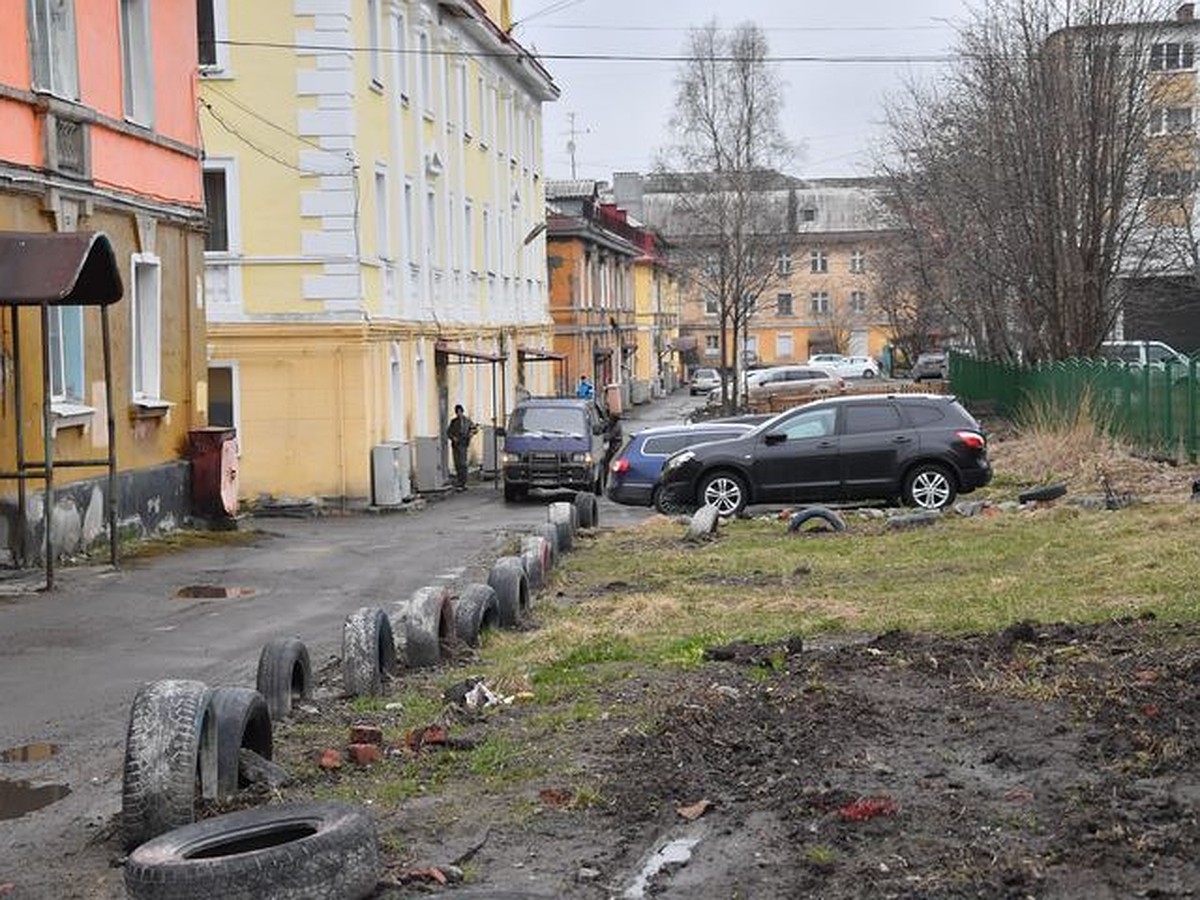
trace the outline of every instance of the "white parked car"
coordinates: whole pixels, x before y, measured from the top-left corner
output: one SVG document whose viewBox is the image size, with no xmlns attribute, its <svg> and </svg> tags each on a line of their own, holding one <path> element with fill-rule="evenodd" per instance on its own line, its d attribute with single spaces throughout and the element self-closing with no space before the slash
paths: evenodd
<svg viewBox="0 0 1200 900">
<path fill-rule="evenodd" d="M 690 395 L 706 394 L 715 388 L 720 388 L 721 384 L 720 376 L 716 368 L 696 368 L 692 374 L 692 379 L 690 385 Z"/>
<path fill-rule="evenodd" d="M 869 356 L 861 355 L 846 356 L 841 354 L 817 354 L 809 358 L 808 365 L 824 368 L 843 378 L 874 378 L 880 376 L 880 369 L 875 360 Z"/>
</svg>

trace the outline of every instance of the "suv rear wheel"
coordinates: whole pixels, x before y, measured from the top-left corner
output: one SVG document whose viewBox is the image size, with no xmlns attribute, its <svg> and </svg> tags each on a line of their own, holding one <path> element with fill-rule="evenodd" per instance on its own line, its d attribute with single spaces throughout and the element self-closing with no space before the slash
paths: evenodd
<svg viewBox="0 0 1200 900">
<path fill-rule="evenodd" d="M 952 504 L 956 495 L 956 486 L 952 474 L 943 466 L 933 463 L 924 463 L 915 467 L 906 477 L 903 490 L 903 499 L 909 505 L 924 509 L 941 509 Z"/>
</svg>

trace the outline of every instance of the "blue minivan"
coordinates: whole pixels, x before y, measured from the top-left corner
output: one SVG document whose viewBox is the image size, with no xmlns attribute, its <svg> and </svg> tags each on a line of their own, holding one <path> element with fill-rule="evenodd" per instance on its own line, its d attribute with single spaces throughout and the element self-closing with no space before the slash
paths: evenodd
<svg viewBox="0 0 1200 900">
<path fill-rule="evenodd" d="M 613 420 L 592 400 L 569 398 L 530 398 L 521 401 L 512 412 L 505 430 L 501 462 L 506 502 L 524 499 L 530 489 L 560 489 L 600 493 L 604 482 L 604 468 L 613 431 Z"/>
</svg>

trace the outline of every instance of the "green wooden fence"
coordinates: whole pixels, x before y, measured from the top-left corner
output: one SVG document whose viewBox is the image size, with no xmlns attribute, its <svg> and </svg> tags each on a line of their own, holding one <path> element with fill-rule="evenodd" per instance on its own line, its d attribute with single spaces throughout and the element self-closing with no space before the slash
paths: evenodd
<svg viewBox="0 0 1200 900">
<path fill-rule="evenodd" d="M 1087 403 L 1098 426 L 1151 454 L 1195 463 L 1198 456 L 1198 415 L 1200 408 L 1197 356 L 1187 364 L 1169 363 L 1162 368 L 1086 359 L 1072 360 L 1025 366 L 982 360 L 956 353 L 950 356 L 950 383 L 952 392 L 971 404 L 990 404 L 1002 415 L 1018 418 L 1031 410 L 1058 410 L 1069 414 Z"/>
</svg>

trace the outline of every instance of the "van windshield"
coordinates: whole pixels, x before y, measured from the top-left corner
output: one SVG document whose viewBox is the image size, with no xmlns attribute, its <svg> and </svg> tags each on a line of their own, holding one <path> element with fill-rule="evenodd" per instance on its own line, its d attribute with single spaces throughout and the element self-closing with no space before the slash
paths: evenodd
<svg viewBox="0 0 1200 900">
<path fill-rule="evenodd" d="M 540 407 L 532 406 L 517 408 L 511 416 L 508 431 L 510 435 L 583 437 L 587 432 L 584 411 L 567 407 Z"/>
</svg>

